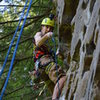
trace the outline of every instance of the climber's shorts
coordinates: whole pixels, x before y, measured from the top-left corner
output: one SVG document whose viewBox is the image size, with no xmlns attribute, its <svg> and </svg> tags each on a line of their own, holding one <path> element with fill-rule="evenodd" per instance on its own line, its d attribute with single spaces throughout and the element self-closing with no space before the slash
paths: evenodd
<svg viewBox="0 0 100 100">
<path fill-rule="evenodd" d="M 56 83 L 58 79 L 59 80 L 62 76 L 65 76 L 65 72 L 61 69 L 61 67 L 57 65 L 54 61 L 51 56 L 47 55 L 43 56 L 40 58 L 40 65 L 39 70 L 41 71 L 42 69 L 42 73 L 44 69 L 44 71 L 49 77 L 52 82 Z M 44 66 L 45 65 L 47 66 Z M 41 68 L 41 66 L 42 66 L 42 67 Z M 44 75 L 44 77 L 45 77 L 45 76 Z"/>
</svg>

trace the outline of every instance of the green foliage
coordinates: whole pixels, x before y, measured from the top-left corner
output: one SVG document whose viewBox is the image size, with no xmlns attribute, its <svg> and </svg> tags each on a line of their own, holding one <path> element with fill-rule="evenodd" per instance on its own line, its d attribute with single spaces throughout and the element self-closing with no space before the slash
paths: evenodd
<svg viewBox="0 0 100 100">
<path fill-rule="evenodd" d="M 18 48 L 15 60 L 13 65 L 13 69 L 11 74 L 10 77 L 5 94 L 3 98 L 3 100 L 29 100 L 38 98 L 38 100 L 43 100 L 43 98 L 48 97 L 51 95 L 47 88 L 48 87 L 42 88 L 45 86 L 44 82 L 42 83 L 32 83 L 31 80 L 29 73 L 29 71 L 32 71 L 34 67 L 34 64 L 32 56 L 33 51 L 32 50 L 32 38 L 37 31 L 39 31 L 41 21 L 44 17 L 49 15 L 51 11 L 50 9 L 52 8 L 52 2 L 51 4 L 50 0 L 33 0 L 33 1 L 29 14 L 28 18 L 26 22 L 26 26 L 24 28 L 21 38 Z M 14 0 L 12 1 L 10 0 L 11 4 L 15 6 L 8 6 L 7 7 L 6 11 L 5 11 L 2 13 L 0 13 L 0 30 L 3 30 L 1 31 L 0 32 L 0 64 L 3 65 L 4 60 L 6 56 L 7 52 L 8 49 L 14 33 L 16 29 L 18 24 L 18 20 L 21 14 L 23 7 L 25 3 L 25 0 L 21 0 L 21 3 L 20 0 Z M 2 90 L 2 87 L 8 73 L 9 68 L 12 57 L 17 39 L 19 35 L 19 30 L 14 41 L 14 44 L 12 48 L 3 74 L 0 80 L 0 90 Z M 42 91 L 41 95 L 38 94 Z M 20 28 L 22 24 L 23 23 L 21 23 Z M 27 10 L 26 8 L 25 13 Z M 20 5 L 18 6 L 15 5 Z M 42 15 L 44 16 L 39 16 Z"/>
</svg>

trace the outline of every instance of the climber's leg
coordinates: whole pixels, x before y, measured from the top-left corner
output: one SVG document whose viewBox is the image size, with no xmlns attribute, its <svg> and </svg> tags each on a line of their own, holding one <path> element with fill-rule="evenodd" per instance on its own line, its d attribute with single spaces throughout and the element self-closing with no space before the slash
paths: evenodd
<svg viewBox="0 0 100 100">
<path fill-rule="evenodd" d="M 60 94 L 59 93 L 61 92 L 64 85 L 65 79 L 66 81 L 66 76 L 63 76 L 63 78 L 62 76 L 56 84 L 53 92 L 52 100 L 57 100 L 57 97 L 58 99 Z M 59 83 L 58 84 L 58 82 L 59 82 Z"/>
</svg>

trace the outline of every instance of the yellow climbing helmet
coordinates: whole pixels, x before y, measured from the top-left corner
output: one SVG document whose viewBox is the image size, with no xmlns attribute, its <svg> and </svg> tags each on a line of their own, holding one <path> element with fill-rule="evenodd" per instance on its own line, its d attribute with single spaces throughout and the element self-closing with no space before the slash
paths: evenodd
<svg viewBox="0 0 100 100">
<path fill-rule="evenodd" d="M 51 20 L 50 18 L 44 18 L 41 24 L 42 25 L 47 25 L 53 27 L 54 27 L 54 19 Z"/>
</svg>

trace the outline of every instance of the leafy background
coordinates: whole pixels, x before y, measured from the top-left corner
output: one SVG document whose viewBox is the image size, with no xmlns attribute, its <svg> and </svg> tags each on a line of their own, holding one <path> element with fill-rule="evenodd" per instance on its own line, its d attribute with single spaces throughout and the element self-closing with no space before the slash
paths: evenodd
<svg viewBox="0 0 100 100">
<path fill-rule="evenodd" d="M 39 82 L 37 81 L 36 83 L 32 82 L 31 78 L 30 77 L 29 72 L 33 70 L 34 66 L 34 63 L 32 57 L 32 46 L 33 48 L 32 41 L 33 37 L 35 33 L 39 30 L 40 30 L 40 25 L 43 18 L 47 16 L 51 13 L 51 8 L 53 8 L 53 6 L 51 2 L 51 0 L 33 0 L 31 8 L 26 22 L 25 25 L 21 38 L 18 48 L 15 60 L 13 65 L 13 69 L 11 73 L 7 87 L 4 95 L 3 100 L 33 100 L 37 99 L 39 100 L 43 100 L 43 98 L 47 99 L 47 98 L 51 97 L 51 95 L 44 83 L 45 82 Z M 25 0 L 0 0 L 0 64 L 1 68 L 5 59 L 10 43 L 18 24 L 20 16 L 21 16 L 22 12 L 25 2 Z M 17 39 L 19 35 L 20 29 L 19 29 L 12 48 L 10 53 L 8 59 L 4 72 L 0 80 L 0 91 L 2 90 L 9 68 L 12 57 L 16 43 Z M 25 12 L 27 11 L 27 8 L 29 4 L 29 2 L 28 2 Z M 23 21 L 23 19 L 20 26 L 20 28 L 21 28 Z M 24 19 L 25 15 L 23 18 Z M 56 33 L 56 30 L 55 31 Z"/>
</svg>

